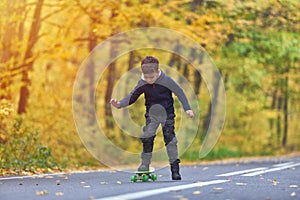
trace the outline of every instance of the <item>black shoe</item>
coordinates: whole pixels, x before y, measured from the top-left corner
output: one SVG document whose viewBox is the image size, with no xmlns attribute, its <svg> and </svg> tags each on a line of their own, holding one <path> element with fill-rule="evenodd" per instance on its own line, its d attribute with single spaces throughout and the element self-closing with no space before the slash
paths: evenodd
<svg viewBox="0 0 300 200">
<path fill-rule="evenodd" d="M 179 172 L 179 166 L 180 160 L 178 159 L 172 163 L 171 164 L 172 180 L 181 180 L 181 176 Z"/>
<path fill-rule="evenodd" d="M 181 174 L 180 176 L 179 172 L 172 172 L 172 180 L 181 180 Z"/>
</svg>

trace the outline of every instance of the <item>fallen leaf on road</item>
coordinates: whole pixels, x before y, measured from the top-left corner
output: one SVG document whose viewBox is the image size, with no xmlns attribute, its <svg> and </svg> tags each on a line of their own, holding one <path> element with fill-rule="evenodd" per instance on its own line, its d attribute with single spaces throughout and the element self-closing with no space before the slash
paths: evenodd
<svg viewBox="0 0 300 200">
<path fill-rule="evenodd" d="M 201 191 L 194 191 L 193 193 L 194 195 L 198 195 L 201 194 Z"/>
<path fill-rule="evenodd" d="M 296 193 L 294 192 L 293 193 L 292 192 L 290 196 L 292 197 L 295 197 L 296 195 Z"/>
<path fill-rule="evenodd" d="M 39 176 L 33 177 L 34 179 L 37 178 L 44 178 L 44 175 L 37 175 Z"/>
<path fill-rule="evenodd" d="M 246 183 L 238 183 L 240 182 L 236 183 L 236 185 L 244 186 L 248 184 Z"/>
<path fill-rule="evenodd" d="M 289 188 L 298 188 L 298 185 L 290 185 Z"/>
<path fill-rule="evenodd" d="M 56 196 L 63 196 L 65 194 L 62 192 L 56 192 L 56 194 L 55 192 Z"/>
<path fill-rule="evenodd" d="M 223 190 L 225 189 L 220 187 L 217 187 L 213 188 L 213 190 Z"/>
<path fill-rule="evenodd" d="M 40 196 L 48 194 L 48 191 L 47 190 L 43 190 L 41 191 L 36 191 L 36 195 Z"/>
<path fill-rule="evenodd" d="M 188 199 L 181 195 L 176 195 L 172 197 L 176 198 L 174 199 L 184 200 L 188 200 Z"/>
</svg>

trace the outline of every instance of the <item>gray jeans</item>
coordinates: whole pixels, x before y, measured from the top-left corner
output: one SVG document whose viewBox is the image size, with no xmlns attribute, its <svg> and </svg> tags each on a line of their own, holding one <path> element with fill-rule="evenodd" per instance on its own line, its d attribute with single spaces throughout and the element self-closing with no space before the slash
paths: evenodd
<svg viewBox="0 0 300 200">
<path fill-rule="evenodd" d="M 143 144 L 142 160 L 146 162 L 144 163 L 150 163 L 150 162 L 152 155 L 154 140 L 156 136 L 156 132 L 160 124 L 162 127 L 163 135 L 165 144 L 169 158 L 169 162 L 172 163 L 176 160 L 178 159 L 177 139 L 174 131 L 175 129 L 174 124 L 175 126 L 175 114 L 161 115 L 145 114 L 146 120 L 146 125 L 143 129 L 143 133 L 140 138 Z"/>
</svg>

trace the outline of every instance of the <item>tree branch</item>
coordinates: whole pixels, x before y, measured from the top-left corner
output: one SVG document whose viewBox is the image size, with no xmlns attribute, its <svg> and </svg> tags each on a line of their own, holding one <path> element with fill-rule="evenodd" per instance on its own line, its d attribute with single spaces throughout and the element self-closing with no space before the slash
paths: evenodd
<svg viewBox="0 0 300 200">
<path fill-rule="evenodd" d="M 86 6 L 85 8 L 80 2 L 80 0 L 76 0 L 76 2 L 80 9 L 94 22 L 96 22 L 100 23 L 102 21 L 99 21 L 99 19 L 91 14 L 88 10 Z"/>
<path fill-rule="evenodd" d="M 63 8 L 57 10 L 52 12 L 53 13 L 50 13 L 42 18 L 41 17 L 41 21 L 43 21 L 47 19 L 48 18 L 49 18 L 55 14 L 56 14 L 65 10 L 66 8 L 63 7 Z"/>
</svg>

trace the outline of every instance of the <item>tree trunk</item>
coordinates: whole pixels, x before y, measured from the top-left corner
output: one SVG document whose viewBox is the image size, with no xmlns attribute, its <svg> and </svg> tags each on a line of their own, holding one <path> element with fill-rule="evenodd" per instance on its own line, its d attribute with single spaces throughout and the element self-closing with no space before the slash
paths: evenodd
<svg viewBox="0 0 300 200">
<path fill-rule="evenodd" d="M 108 66 L 107 84 L 105 96 L 105 115 L 106 119 L 105 120 L 107 129 L 108 128 L 113 128 L 114 126 L 112 115 L 111 104 L 109 103 L 112 96 L 114 82 L 115 78 L 115 74 L 116 62 L 114 61 Z M 116 41 L 111 41 L 110 54 L 110 58 L 115 60 L 117 51 L 118 46 L 118 42 Z M 112 10 L 111 16 L 110 18 L 112 19 L 118 15 L 117 11 L 113 9 Z M 118 32 L 119 32 L 118 27 L 113 27 L 112 30 L 112 35 Z"/>
<path fill-rule="evenodd" d="M 29 95 L 29 90 L 28 88 L 30 84 L 29 74 L 29 70 L 33 69 L 34 60 L 32 60 L 34 47 L 38 40 L 38 35 L 41 25 L 41 16 L 42 8 L 44 0 L 38 0 L 34 14 L 33 20 L 31 26 L 28 43 L 23 62 L 25 63 L 29 63 L 25 65 L 28 67 L 24 69 L 22 73 L 22 81 L 23 85 L 21 87 L 20 92 L 20 96 L 18 108 L 18 113 L 21 114 L 26 112 L 26 108 Z"/>
<path fill-rule="evenodd" d="M 183 76 L 188 79 L 189 77 L 188 66 L 187 62 L 185 65 L 184 63 L 183 72 Z"/>
<path fill-rule="evenodd" d="M 0 37 L 3 50 L 1 51 L 0 52 L 0 64 L 1 62 L 4 66 L 8 66 L 7 65 L 14 55 L 12 45 L 14 45 L 14 40 L 16 39 L 17 31 L 17 21 L 14 19 L 8 18 L 8 20 L 2 24 L 0 22 L 0 27 L 4 29 L 5 30 L 4 35 Z M 9 88 L 12 82 L 10 78 L 5 77 L 2 79 L 1 77 L 0 82 L 0 99 L 11 99 L 11 95 L 9 91 Z M 6 1 L 7 7 L 7 9 L 3 16 L 7 17 L 12 15 L 13 16 L 17 15 L 16 14 L 15 6 L 16 2 L 17 1 L 13 0 L 11 1 Z"/>
<path fill-rule="evenodd" d="M 197 70 L 194 71 L 195 82 L 194 84 L 195 94 L 198 95 L 200 94 L 201 83 L 202 81 L 200 72 Z"/>
<path fill-rule="evenodd" d="M 136 58 L 135 53 L 134 51 L 131 51 L 129 54 L 128 70 L 129 71 L 134 67 L 135 63 L 135 56 Z"/>
<path fill-rule="evenodd" d="M 271 133 L 270 136 L 269 141 L 269 145 L 270 143 L 271 147 L 274 140 L 276 137 L 275 123 L 275 119 L 273 117 L 269 119 L 269 125 L 270 129 L 269 127 Z M 276 88 L 273 92 L 272 96 L 271 109 L 272 110 L 276 110 L 277 94 L 277 90 Z"/>
<path fill-rule="evenodd" d="M 195 92 L 197 95 L 200 94 L 201 82 L 202 82 L 201 75 L 199 71 L 200 70 L 195 70 L 194 72 L 194 76 L 195 80 L 194 85 Z M 204 53 L 200 54 L 202 55 L 199 55 L 198 61 L 200 61 L 197 63 L 201 64 L 203 63 L 204 55 Z M 192 59 L 196 59 L 196 53 L 194 49 L 193 50 L 191 53 L 191 55 Z"/>
<path fill-rule="evenodd" d="M 181 62 L 180 56 L 176 54 L 177 53 L 180 53 L 180 44 L 176 44 L 175 49 L 174 47 L 174 52 L 177 52 L 175 53 L 172 53 L 172 55 L 168 64 L 169 67 L 173 67 L 176 66 L 177 70 L 180 70 Z"/>
<path fill-rule="evenodd" d="M 114 127 L 114 123 L 112 121 L 112 117 L 111 104 L 109 103 L 112 96 L 113 88 L 115 77 L 115 71 L 116 65 L 115 61 L 111 63 L 108 68 L 107 83 L 105 98 L 105 105 L 106 127 L 108 128 L 112 128 Z M 112 41 L 110 53 L 111 58 L 115 58 L 115 49 L 117 48 L 117 44 L 113 42 Z"/>
<path fill-rule="evenodd" d="M 191 3 L 191 11 L 194 12 L 197 10 L 197 6 L 200 5 L 202 5 L 204 1 L 205 0 L 193 0 Z"/>
<path fill-rule="evenodd" d="M 284 87 L 285 85 L 284 90 L 285 90 L 284 93 L 283 111 L 284 115 L 284 126 L 283 135 L 282 146 L 284 146 L 285 147 L 287 142 L 288 130 L 288 80 L 289 80 L 287 75 L 285 78 Z"/>
<path fill-rule="evenodd" d="M 209 127 L 211 118 L 214 113 L 212 111 L 212 106 L 214 106 L 216 110 L 216 106 L 218 99 L 219 94 L 220 80 L 221 77 L 220 76 L 219 77 L 217 72 L 215 72 L 214 75 L 214 93 L 212 99 L 211 99 L 207 114 L 206 115 L 204 118 L 203 125 L 203 133 L 206 133 Z M 204 138 L 204 135 L 203 136 Z"/>
<path fill-rule="evenodd" d="M 280 145 L 281 131 L 282 131 L 281 126 L 281 120 L 282 122 L 281 116 L 282 100 L 282 95 L 280 94 L 277 100 L 277 112 L 278 110 L 277 119 L 276 126 L 277 144 Z"/>
<path fill-rule="evenodd" d="M 90 107 L 89 110 L 90 117 L 89 124 L 91 125 L 95 124 L 96 120 L 95 109 L 94 111 L 96 101 L 95 100 L 95 95 L 94 97 L 96 84 L 95 81 L 95 65 L 94 61 L 95 59 L 93 56 L 90 60 L 89 64 L 87 67 L 86 72 L 87 80 L 89 80 L 88 86 L 89 100 Z M 89 52 L 93 52 L 91 51 L 96 47 L 97 43 L 97 38 L 94 32 L 93 33 L 94 27 L 94 25 L 92 21 L 89 36 L 89 41 L 88 46 Z"/>
</svg>

